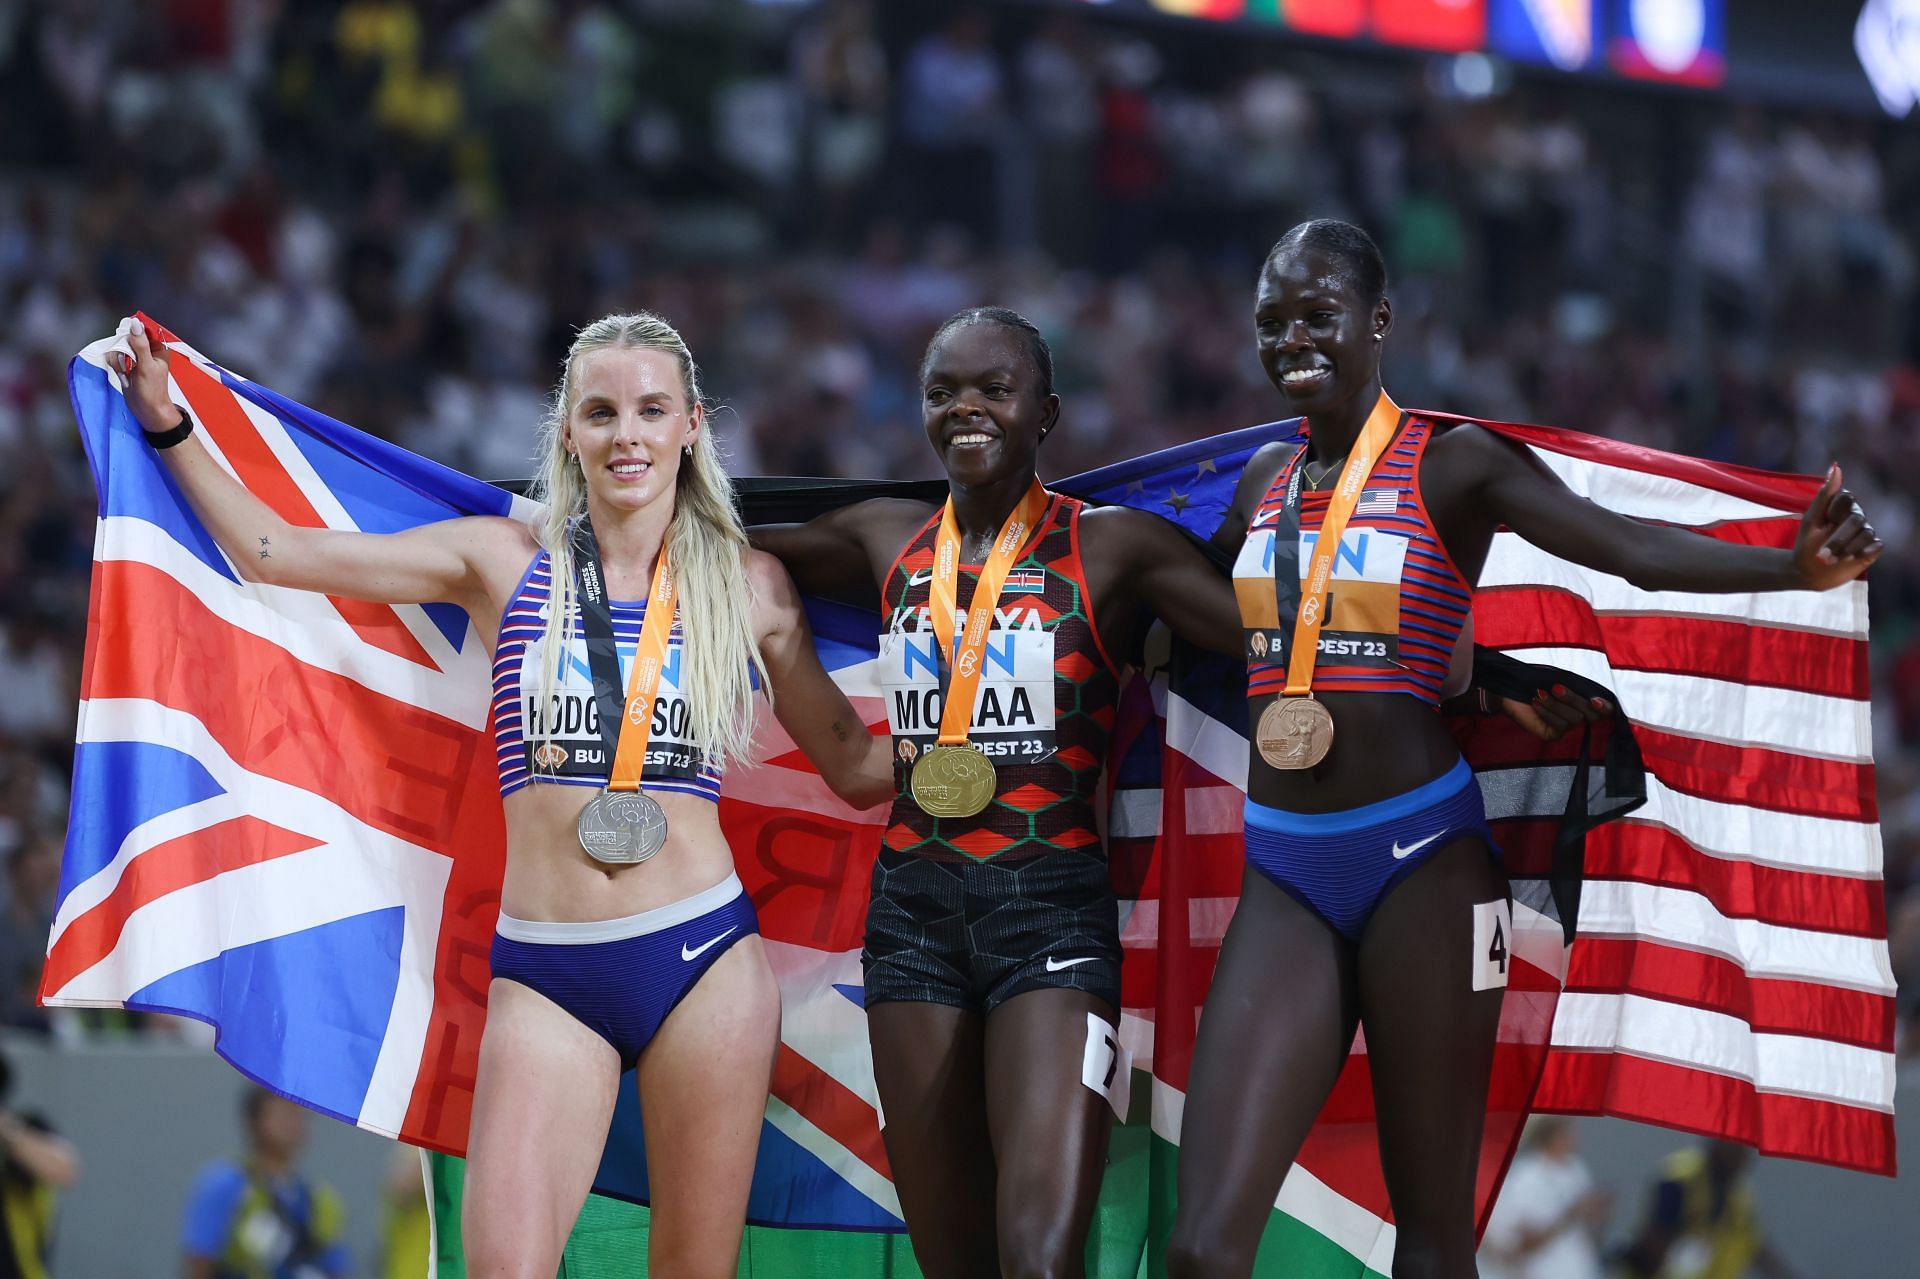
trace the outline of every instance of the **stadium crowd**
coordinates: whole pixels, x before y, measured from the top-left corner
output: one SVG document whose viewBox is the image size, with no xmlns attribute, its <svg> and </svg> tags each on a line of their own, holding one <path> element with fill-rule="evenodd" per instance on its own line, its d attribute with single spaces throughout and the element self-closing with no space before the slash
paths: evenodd
<svg viewBox="0 0 1920 1279">
<path fill-rule="evenodd" d="M 703 363 L 736 472 L 909 477 L 934 471 L 918 427 L 914 362 L 938 320 L 969 303 L 1004 303 L 1032 317 L 1053 342 L 1066 411 L 1048 461 L 1056 475 L 1266 418 L 1274 402 L 1255 362 L 1248 318 L 1256 265 L 1274 235 L 1307 214 L 1348 215 L 1375 230 L 1393 270 L 1397 325 L 1387 380 L 1403 403 L 1554 424 L 1749 465 L 1817 472 L 1837 457 L 1893 551 L 1873 574 L 1875 714 L 1893 961 L 1905 991 L 1920 990 L 1920 566 L 1908 555 L 1920 474 L 1920 293 L 1915 287 L 1917 139 L 1855 119 L 1508 74 L 1501 69 L 1229 38 L 1203 26 L 1142 28 L 1053 6 L 885 6 L 870 0 L 710 5 L 688 0 L 0 1 L 0 719 L 0 1022 L 67 1035 L 158 1032 L 135 1018 L 49 1014 L 33 1005 L 63 839 L 95 502 L 64 387 L 67 358 L 139 307 L 224 365 L 378 434 L 489 479 L 526 474 L 525 443 L 573 327 L 608 310 L 650 307 L 674 319 Z M 1920 1004 L 1908 993 L 1906 1053 L 1920 1054 Z"/>
</svg>

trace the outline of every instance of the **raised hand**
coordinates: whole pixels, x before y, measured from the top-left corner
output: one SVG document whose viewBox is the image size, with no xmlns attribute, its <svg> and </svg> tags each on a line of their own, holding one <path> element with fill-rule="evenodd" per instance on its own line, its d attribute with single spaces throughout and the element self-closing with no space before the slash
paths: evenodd
<svg viewBox="0 0 1920 1279">
<path fill-rule="evenodd" d="M 1808 588 L 1825 590 L 1844 583 L 1862 574 L 1885 549 L 1855 498 L 1843 488 L 1841 470 L 1835 463 L 1817 495 L 1804 514 L 1793 551 L 1794 565 Z"/>
<path fill-rule="evenodd" d="M 129 407 L 141 427 L 149 433 L 161 433 L 174 429 L 182 419 L 182 411 L 173 404 L 169 391 L 168 352 L 163 342 L 150 338 L 145 321 L 135 320 L 128 335 L 128 341 L 133 353 L 131 359 L 123 355 L 114 356 L 127 380 L 125 397 Z"/>
</svg>

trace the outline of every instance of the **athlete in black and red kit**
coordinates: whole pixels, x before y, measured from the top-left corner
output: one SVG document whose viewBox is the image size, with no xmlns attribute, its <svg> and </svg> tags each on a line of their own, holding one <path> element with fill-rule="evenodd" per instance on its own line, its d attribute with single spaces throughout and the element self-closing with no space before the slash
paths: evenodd
<svg viewBox="0 0 1920 1279">
<path fill-rule="evenodd" d="M 1174 525 L 1130 508 L 1091 508 L 1037 484 L 1036 453 L 1060 419 L 1048 346 L 1030 322 L 999 308 L 960 312 L 935 335 L 921 368 L 925 430 L 950 479 L 947 505 L 876 498 L 797 525 L 753 530 L 754 542 L 784 560 L 804 593 L 875 602 L 887 619 L 879 657 L 900 783 L 874 873 L 864 958 L 865 995 L 887 1152 L 918 1261 L 928 1276 L 1078 1275 L 1105 1159 L 1108 1100 L 1081 1081 L 1090 1037 L 1117 1039 L 1121 955 L 1115 897 L 1093 810 L 1122 672 L 1156 613 L 1190 641 L 1237 653 L 1235 600 L 1225 577 Z M 978 689 L 966 740 L 993 762 L 992 801 L 973 817 L 932 816 L 910 794 L 913 767 L 937 741 L 946 685 L 968 658 L 951 629 L 979 593 L 983 566 L 1001 581 L 977 666 Z M 949 608 L 934 601 L 943 535 L 958 553 Z M 993 551 L 1012 525 L 1022 526 L 995 568 Z"/>
</svg>

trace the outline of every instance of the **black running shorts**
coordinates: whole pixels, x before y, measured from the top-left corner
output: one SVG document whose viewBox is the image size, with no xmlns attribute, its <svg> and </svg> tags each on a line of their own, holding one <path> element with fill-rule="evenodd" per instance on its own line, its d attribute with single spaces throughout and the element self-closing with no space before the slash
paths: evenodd
<svg viewBox="0 0 1920 1279">
<path fill-rule="evenodd" d="M 1119 1010 L 1121 949 L 1111 873 L 1104 856 L 1066 849 L 1012 861 L 948 862 L 882 849 L 875 865 L 863 958 L 867 1006 L 888 1000 L 938 1003 L 989 1012 L 1009 998 L 1032 989 L 1057 988 L 1084 990 L 1104 1000 L 1114 1016 Z"/>
</svg>

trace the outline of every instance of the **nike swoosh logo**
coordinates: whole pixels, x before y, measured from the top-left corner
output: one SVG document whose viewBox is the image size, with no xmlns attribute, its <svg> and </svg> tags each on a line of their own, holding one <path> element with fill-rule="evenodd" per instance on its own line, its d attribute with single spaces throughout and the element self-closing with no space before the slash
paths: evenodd
<svg viewBox="0 0 1920 1279">
<path fill-rule="evenodd" d="M 1056 972 L 1089 962 L 1093 962 L 1097 957 L 1084 957 L 1058 962 L 1049 956 L 1046 961 L 1046 972 Z"/>
<path fill-rule="evenodd" d="M 697 947 L 690 948 L 683 943 L 681 954 L 683 961 L 690 962 L 738 930 L 736 925 Z"/>
<path fill-rule="evenodd" d="M 1396 839 L 1391 853 L 1395 859 L 1403 859 L 1441 837 L 1446 832 L 1438 832 L 1403 848 Z"/>
<path fill-rule="evenodd" d="M 914 587 L 931 582 L 932 570 L 922 570 L 910 574 L 907 583 L 907 587 Z"/>
</svg>

